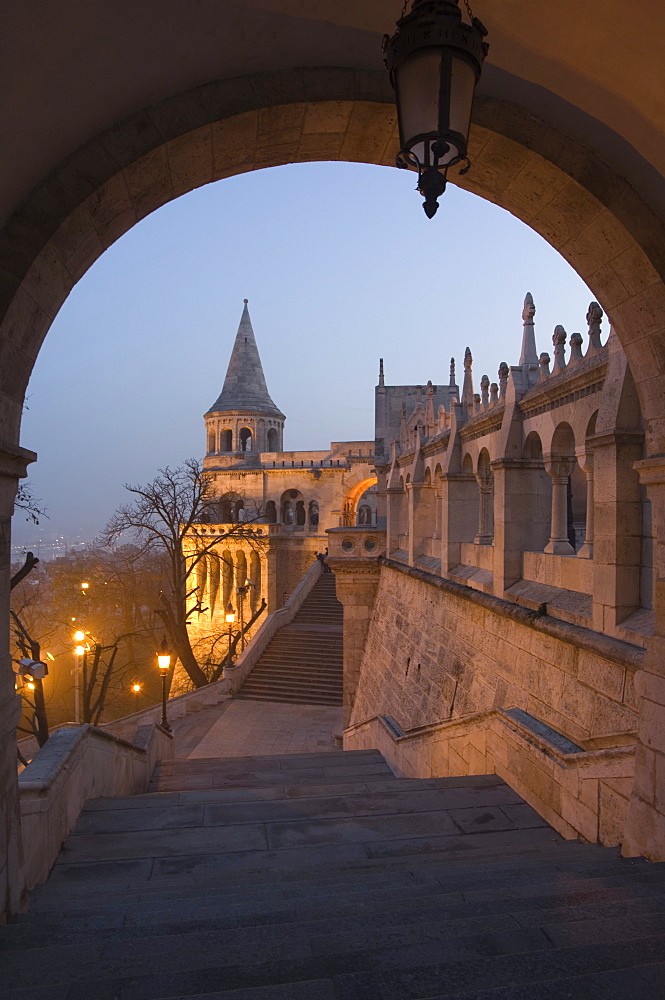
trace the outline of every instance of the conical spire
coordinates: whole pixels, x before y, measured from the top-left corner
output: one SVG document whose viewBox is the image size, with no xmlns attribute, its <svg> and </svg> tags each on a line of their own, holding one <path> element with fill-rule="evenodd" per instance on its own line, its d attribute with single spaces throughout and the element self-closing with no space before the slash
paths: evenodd
<svg viewBox="0 0 665 1000">
<path fill-rule="evenodd" d="M 248 310 L 248 300 L 245 298 L 243 311 L 228 367 L 222 391 L 208 413 L 231 411 L 246 411 L 272 415 L 284 419 L 284 416 L 274 403 L 269 394 Z"/>
</svg>

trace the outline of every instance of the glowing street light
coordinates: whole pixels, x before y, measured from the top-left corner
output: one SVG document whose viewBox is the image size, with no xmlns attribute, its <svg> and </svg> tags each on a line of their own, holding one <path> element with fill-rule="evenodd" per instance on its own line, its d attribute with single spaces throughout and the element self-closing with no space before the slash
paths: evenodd
<svg viewBox="0 0 665 1000">
<path fill-rule="evenodd" d="M 225 620 L 228 625 L 228 651 L 227 660 L 229 667 L 231 664 L 232 629 L 232 626 L 235 621 L 235 612 L 231 602 L 229 600 L 225 615 Z"/>
<path fill-rule="evenodd" d="M 167 685 L 168 675 L 171 663 L 171 655 L 167 643 L 166 638 L 164 638 L 157 654 L 157 661 L 162 679 L 162 714 L 161 727 L 167 732 L 171 732 L 171 727 L 168 722 L 166 705 L 167 701 Z"/>
<path fill-rule="evenodd" d="M 131 691 L 135 694 L 136 708 L 137 712 L 139 708 L 139 696 L 142 690 L 142 684 L 134 682 L 131 686 Z"/>
</svg>

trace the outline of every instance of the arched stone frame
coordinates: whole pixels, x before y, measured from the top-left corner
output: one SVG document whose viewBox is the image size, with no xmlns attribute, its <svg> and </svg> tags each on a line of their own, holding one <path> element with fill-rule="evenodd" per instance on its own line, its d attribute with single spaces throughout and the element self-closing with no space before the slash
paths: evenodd
<svg viewBox="0 0 665 1000">
<path fill-rule="evenodd" d="M 572 476 L 577 462 L 574 430 L 567 421 L 561 421 L 554 428 L 545 458 L 546 469 L 552 480 L 552 493 L 550 538 L 544 552 L 555 555 L 575 555 L 575 538 L 573 524 L 572 485 Z"/>
<path fill-rule="evenodd" d="M 152 210 L 201 184 L 247 170 L 310 158 L 318 136 L 325 137 L 325 157 L 393 164 L 396 145 L 394 104 L 385 102 L 385 77 L 340 69 L 280 71 L 271 87 L 271 74 L 211 84 L 136 113 L 89 142 L 35 190 L 0 233 L 0 372 L 0 431 L 6 487 L 0 495 L 8 560 L 8 529 L 16 480 L 33 456 L 17 447 L 23 398 L 40 343 L 71 288 L 103 250 Z M 482 97 L 476 101 L 469 151 L 475 167 L 465 178 L 449 178 L 515 214 L 544 237 L 570 262 L 611 317 L 635 379 L 645 420 L 646 457 L 636 465 L 652 504 L 661 548 L 665 521 L 665 411 L 662 389 L 665 372 L 665 246 L 663 222 L 624 177 L 593 152 L 515 104 Z M 641 766 L 652 766 L 657 753 L 649 734 L 665 713 L 649 692 L 660 678 L 665 643 L 665 586 L 656 587 L 656 639 L 652 641 L 647 666 L 651 687 L 640 689 L 646 699 Z M 634 821 L 625 850 L 665 853 L 665 847 L 654 832 L 654 804 L 641 798 L 634 803 Z M 11 701 L 13 679 L 6 660 L 0 680 L 0 703 Z M 2 721 L 0 753 L 13 740 L 13 722 Z M 6 608 L 8 571 L 5 567 L 3 600 Z M 282 105 L 266 107 L 276 93 Z M 268 133 L 273 139 L 268 147 L 261 141 Z M 659 582 L 665 570 L 657 568 Z"/>
<path fill-rule="evenodd" d="M 309 502 L 308 509 L 308 518 L 307 518 L 310 529 L 318 532 L 320 515 L 318 500 L 313 500 Z"/>
<path fill-rule="evenodd" d="M 233 594 L 234 588 L 234 565 L 232 553 L 229 549 L 224 549 L 221 554 L 221 568 L 222 600 L 225 612 L 229 602 L 234 603 L 234 598 Z"/>
<path fill-rule="evenodd" d="M 304 527 L 306 522 L 306 513 L 305 504 L 303 499 L 298 499 L 295 503 L 295 515 L 294 522 L 297 527 Z"/>
<path fill-rule="evenodd" d="M 457 534 L 455 541 L 462 543 L 473 543 L 477 533 L 479 520 L 479 493 L 474 470 L 474 459 L 471 452 L 466 452 L 463 456 L 461 464 L 461 473 L 459 487 L 460 501 L 460 514 L 464 512 L 464 517 L 459 516 L 455 527 Z"/>
<path fill-rule="evenodd" d="M 219 451 L 223 453 L 229 453 L 233 451 L 233 431 L 229 428 L 224 428 L 220 431 L 219 438 Z"/>
<path fill-rule="evenodd" d="M 434 470 L 433 483 L 435 490 L 435 500 L 436 506 L 434 538 L 441 539 L 442 512 L 441 507 L 442 502 L 441 479 L 443 472 L 441 464 L 437 463 Z"/>
<path fill-rule="evenodd" d="M 250 553 L 248 574 L 254 586 L 250 589 L 249 596 L 250 606 L 253 614 L 257 611 L 261 603 L 262 589 L 262 568 L 260 555 L 254 548 Z"/>
<path fill-rule="evenodd" d="M 493 541 L 494 529 L 494 502 L 493 475 L 490 465 L 490 456 L 487 448 L 483 447 L 480 451 L 477 462 L 476 473 L 476 478 L 478 485 L 478 530 L 474 540 L 476 544 L 491 545 Z"/>
<path fill-rule="evenodd" d="M 265 508 L 265 515 L 264 515 L 266 523 L 271 524 L 277 523 L 277 511 L 275 502 L 272 500 L 267 500 Z"/>
<path fill-rule="evenodd" d="M 520 485 L 528 515 L 522 522 L 522 547 L 524 551 L 543 552 L 549 540 L 550 533 L 552 495 L 552 481 L 545 469 L 541 438 L 537 431 L 530 431 L 526 438 L 522 449 L 523 469 Z"/>
<path fill-rule="evenodd" d="M 236 592 L 239 587 L 244 587 L 248 575 L 247 568 L 247 561 L 245 553 L 242 549 L 238 549 L 235 554 L 235 576 L 234 581 Z"/>
<path fill-rule="evenodd" d="M 274 453 L 278 451 L 279 439 L 279 435 L 277 429 L 273 427 L 269 427 L 267 434 L 267 451 Z"/>
<path fill-rule="evenodd" d="M 210 429 L 207 434 L 207 454 L 210 455 L 215 453 L 216 449 L 216 434 L 214 430 Z"/>
<path fill-rule="evenodd" d="M 250 427 L 245 424 L 240 427 L 238 434 L 238 451 L 243 452 L 251 452 L 256 450 L 255 445 L 254 433 L 251 427 Z"/>
<path fill-rule="evenodd" d="M 220 560 L 217 552 L 211 552 L 208 557 L 209 569 L 209 581 L 208 592 L 209 614 L 212 620 L 214 617 L 218 599 L 220 587 Z"/>
</svg>

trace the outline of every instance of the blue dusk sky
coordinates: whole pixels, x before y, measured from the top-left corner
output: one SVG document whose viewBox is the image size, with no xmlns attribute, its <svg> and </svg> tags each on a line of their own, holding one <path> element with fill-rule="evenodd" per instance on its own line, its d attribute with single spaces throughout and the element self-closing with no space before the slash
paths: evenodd
<svg viewBox="0 0 665 1000">
<path fill-rule="evenodd" d="M 28 478 L 51 518 L 35 529 L 18 514 L 14 519 L 14 542 L 27 546 L 50 534 L 92 539 L 124 497 L 123 483 L 151 481 L 159 467 L 204 454 L 203 415 L 219 393 L 246 297 L 271 396 L 286 415 L 285 449 L 325 449 L 331 440 L 373 439 L 373 394 L 380 356 L 384 358 L 387 385 L 447 382 L 450 356 L 456 357 L 459 385 L 465 346 L 472 347 L 476 388 L 485 372 L 496 382 L 499 362 L 517 363 L 521 341 L 523 297 L 530 290 L 535 299 L 537 351 L 550 351 L 554 325 L 585 334 L 585 314 L 592 295 L 570 266 L 538 235 L 500 208 L 450 185 L 433 220 L 426 220 L 412 174 L 390 168 L 344 163 L 314 163 L 273 168 L 230 178 L 197 190 L 159 209 L 116 242 L 81 279 L 58 314 L 40 353 L 28 389 L 21 444 L 39 453 Z"/>
</svg>

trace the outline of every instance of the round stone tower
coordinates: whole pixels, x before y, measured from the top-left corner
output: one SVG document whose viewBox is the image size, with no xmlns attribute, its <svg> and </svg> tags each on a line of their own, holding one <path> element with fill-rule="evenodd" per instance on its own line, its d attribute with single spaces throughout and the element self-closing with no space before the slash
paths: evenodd
<svg viewBox="0 0 665 1000">
<path fill-rule="evenodd" d="M 283 432 L 285 417 L 270 398 L 248 310 L 248 300 L 244 299 L 244 307 L 222 389 L 218 398 L 204 416 L 206 431 L 206 466 L 247 464 L 256 465 L 262 452 L 279 452 L 283 450 Z"/>
</svg>

